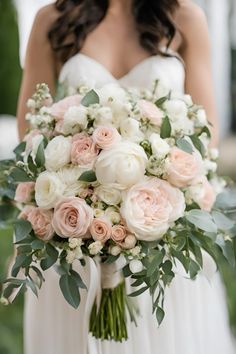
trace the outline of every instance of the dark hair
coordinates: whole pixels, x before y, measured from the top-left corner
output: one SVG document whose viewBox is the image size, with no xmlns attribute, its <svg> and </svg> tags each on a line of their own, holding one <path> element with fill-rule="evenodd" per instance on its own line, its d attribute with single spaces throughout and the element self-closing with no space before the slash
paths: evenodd
<svg viewBox="0 0 236 354">
<path fill-rule="evenodd" d="M 87 35 L 103 20 L 107 12 L 109 5 L 109 0 L 57 0 L 55 4 L 56 8 L 61 14 L 57 20 L 53 25 L 49 33 L 49 38 L 53 49 L 61 62 L 67 61 L 70 57 L 79 52 L 82 47 Z M 133 14 L 136 21 L 137 32 L 139 33 L 140 45 L 152 54 L 162 53 L 158 45 L 163 38 L 167 38 L 167 47 L 169 46 L 175 34 L 176 29 L 171 20 L 170 16 L 178 6 L 178 0 L 133 0 Z"/>
</svg>

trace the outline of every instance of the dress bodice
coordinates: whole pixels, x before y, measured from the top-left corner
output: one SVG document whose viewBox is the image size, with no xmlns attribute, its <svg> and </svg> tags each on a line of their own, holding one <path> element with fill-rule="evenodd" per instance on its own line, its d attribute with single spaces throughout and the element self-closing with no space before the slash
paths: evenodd
<svg viewBox="0 0 236 354">
<path fill-rule="evenodd" d="M 168 52 L 173 55 L 169 57 L 158 55 L 153 55 L 143 60 L 132 68 L 128 73 L 119 79 L 117 79 L 110 73 L 106 67 L 94 59 L 81 53 L 78 53 L 69 59 L 63 66 L 60 73 L 59 80 L 60 83 L 64 83 L 69 86 L 76 87 L 82 84 L 87 83 L 93 87 L 98 88 L 106 84 L 113 83 L 117 83 L 124 87 L 133 87 L 147 89 L 151 89 L 155 80 L 159 79 L 166 88 L 179 92 L 184 92 L 185 71 L 184 64 L 180 57 L 176 53 L 169 49 Z"/>
</svg>

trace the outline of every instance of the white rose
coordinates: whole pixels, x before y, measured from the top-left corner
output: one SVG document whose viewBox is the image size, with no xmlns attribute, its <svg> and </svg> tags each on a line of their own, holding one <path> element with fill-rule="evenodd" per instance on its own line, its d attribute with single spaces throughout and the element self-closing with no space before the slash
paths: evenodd
<svg viewBox="0 0 236 354">
<path fill-rule="evenodd" d="M 165 140 L 161 138 L 159 134 L 153 133 L 149 138 L 149 140 L 151 144 L 153 154 L 157 155 L 158 157 L 162 159 L 163 158 L 168 154 L 170 150 L 170 146 L 169 145 Z"/>
<path fill-rule="evenodd" d="M 99 199 L 109 205 L 116 205 L 120 203 L 121 201 L 121 191 L 115 188 L 113 184 L 109 184 L 105 185 L 100 185 L 99 187 L 95 188 L 95 195 L 97 195 Z"/>
<path fill-rule="evenodd" d="M 34 162 L 35 162 L 36 155 L 38 150 L 39 146 L 43 140 L 44 139 L 43 135 L 40 134 L 35 136 L 32 139 L 32 146 L 31 155 Z"/>
<path fill-rule="evenodd" d="M 109 150 L 103 150 L 98 157 L 95 166 L 95 170 L 98 181 L 102 184 L 117 183 L 123 186 L 127 187 L 132 185 L 138 182 L 144 175 L 147 162 L 147 157 L 142 147 L 134 143 L 130 142 L 121 142 L 113 147 Z"/>
<path fill-rule="evenodd" d="M 123 138 L 127 139 L 131 141 L 138 142 L 142 141 L 144 139 L 144 135 L 141 131 L 139 127 L 139 122 L 136 120 L 132 118 L 129 118 L 122 120 L 120 126 L 120 132 Z"/>
<path fill-rule="evenodd" d="M 62 128 L 62 132 L 67 135 L 68 134 L 74 134 L 79 132 L 87 127 L 88 119 L 87 121 L 87 116 L 88 112 L 87 108 L 81 105 L 79 106 L 72 106 L 65 112 Z"/>
<path fill-rule="evenodd" d="M 45 149 L 45 165 L 47 170 L 51 171 L 55 171 L 61 168 L 70 162 L 71 144 L 71 138 L 69 137 L 57 136 L 50 141 Z"/>
<path fill-rule="evenodd" d="M 117 256 L 121 253 L 122 249 L 118 246 L 112 246 L 109 251 L 110 254 L 114 256 Z"/>
<path fill-rule="evenodd" d="M 164 106 L 171 120 L 177 120 L 182 119 L 187 117 L 188 110 L 185 102 L 179 99 L 172 99 L 174 100 L 169 100 L 164 103 Z"/>
<path fill-rule="evenodd" d="M 199 126 L 206 126 L 207 124 L 207 118 L 206 113 L 204 109 L 199 109 L 197 112 L 197 122 Z"/>
<path fill-rule="evenodd" d="M 63 195 L 63 194 L 65 187 L 63 183 L 60 180 L 55 173 L 46 171 L 43 171 L 38 177 L 35 184 L 35 199 L 38 206 L 42 208 L 49 209 L 53 208 L 58 201 Z"/>
<path fill-rule="evenodd" d="M 63 193 L 64 196 L 75 196 L 80 194 L 80 193 L 85 187 L 87 185 L 86 182 L 80 181 L 78 180 L 81 175 L 84 171 L 85 170 L 78 166 L 65 166 L 57 171 L 56 173 L 58 177 L 65 187 Z"/>
<path fill-rule="evenodd" d="M 91 112 L 90 113 L 92 117 L 93 119 L 94 117 L 94 122 L 93 124 L 95 128 L 99 126 L 112 126 L 113 115 L 110 107 L 101 107 L 97 108 L 91 108 Z"/>
<path fill-rule="evenodd" d="M 108 207 L 105 211 L 105 215 L 108 220 L 113 224 L 117 224 L 119 223 L 121 219 L 120 214 L 116 208 L 114 207 Z"/>
<path fill-rule="evenodd" d="M 103 246 L 103 245 L 100 241 L 96 241 L 92 243 L 88 246 L 89 251 L 91 255 L 97 255 L 102 250 Z"/>
<path fill-rule="evenodd" d="M 137 260 L 132 260 L 129 264 L 130 271 L 134 274 L 137 273 L 141 272 L 143 269 L 143 265 L 141 261 Z"/>
</svg>

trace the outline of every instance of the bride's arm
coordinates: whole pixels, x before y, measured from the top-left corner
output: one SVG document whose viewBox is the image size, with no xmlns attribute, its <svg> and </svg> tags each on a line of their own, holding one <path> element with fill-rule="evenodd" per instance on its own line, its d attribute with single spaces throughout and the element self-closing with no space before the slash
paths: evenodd
<svg viewBox="0 0 236 354">
<path fill-rule="evenodd" d="M 212 73 L 210 40 L 209 37 L 207 22 L 204 12 L 190 0 L 180 0 L 180 7 L 176 13 L 175 20 L 176 25 L 182 36 L 183 40 L 180 50 L 180 53 L 186 64 L 186 77 L 185 88 L 187 93 L 191 94 L 194 102 L 203 106 L 207 113 L 209 121 L 213 124 L 212 131 L 213 138 L 212 145 L 218 145 L 218 120 L 215 100 L 214 93 Z"/>
<path fill-rule="evenodd" d="M 25 115 L 27 111 L 26 103 L 28 98 L 32 95 L 35 90 L 36 84 L 44 82 L 48 84 L 53 93 L 55 86 L 55 82 L 56 74 L 54 56 L 48 38 L 48 32 L 57 15 L 51 4 L 41 9 L 38 13 L 34 22 L 27 49 L 22 82 L 19 96 L 17 113 L 18 123 L 18 128 L 19 136 L 21 140 L 24 136 L 27 129 L 27 123 L 25 119 Z"/>
</svg>

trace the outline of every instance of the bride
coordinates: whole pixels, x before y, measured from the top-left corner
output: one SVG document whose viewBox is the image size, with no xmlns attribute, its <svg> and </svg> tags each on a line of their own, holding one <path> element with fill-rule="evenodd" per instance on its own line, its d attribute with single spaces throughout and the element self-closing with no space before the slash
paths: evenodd
<svg viewBox="0 0 236 354">
<path fill-rule="evenodd" d="M 72 86 L 77 86 L 87 80 L 94 82 L 96 88 L 108 83 L 113 83 L 126 87 L 151 88 L 154 79 L 159 79 L 171 89 L 191 94 L 195 102 L 204 106 L 212 124 L 213 144 L 217 144 L 218 132 L 211 71 L 210 47 L 206 19 L 201 9 L 189 0 L 59 0 L 54 4 L 44 7 L 37 15 L 30 38 L 27 51 L 24 74 L 19 101 L 18 114 L 19 135 L 22 139 L 27 129 L 25 118 L 26 108 L 26 101 L 32 94 L 37 83 L 46 81 L 52 92 L 56 93 L 57 81 Z M 46 272 L 46 281 L 37 300 L 29 291 L 26 296 L 25 311 L 25 354 L 207 354 L 231 354 L 236 353 L 228 324 L 227 312 L 223 288 L 220 278 L 213 262 L 209 257 L 205 257 L 202 274 L 194 281 L 187 279 L 187 275 L 180 266 L 175 267 L 177 275 L 167 292 L 165 306 L 166 316 L 161 326 L 157 329 L 156 320 L 151 314 L 151 302 L 148 294 L 142 294 L 137 301 L 140 311 L 137 327 L 129 323 L 129 340 L 122 343 L 95 340 L 87 331 L 88 314 L 86 308 L 89 290 L 93 285 L 94 275 L 88 267 L 79 270 L 88 287 L 88 292 L 83 292 L 79 310 L 72 309 L 64 300 L 58 286 L 59 277 L 52 269 Z"/>
</svg>

